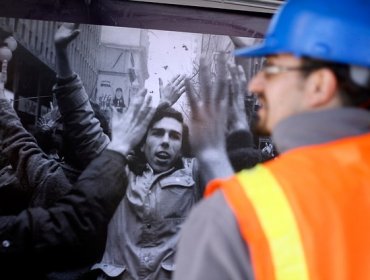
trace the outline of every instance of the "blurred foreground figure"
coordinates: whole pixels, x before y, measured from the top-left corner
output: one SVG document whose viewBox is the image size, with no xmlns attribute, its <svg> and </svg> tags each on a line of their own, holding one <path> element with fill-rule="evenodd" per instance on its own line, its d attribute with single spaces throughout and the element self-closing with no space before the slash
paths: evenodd
<svg viewBox="0 0 370 280">
<path fill-rule="evenodd" d="M 258 113 L 260 131 L 271 134 L 280 156 L 252 169 L 234 174 L 226 156 L 224 141 L 221 133 L 228 88 L 225 75 L 218 75 L 216 86 L 212 87 L 209 78 L 209 70 L 203 60 L 201 67 L 201 95 L 199 100 L 188 85 L 187 89 L 192 109 L 191 131 L 201 170 L 210 181 L 206 191 L 207 198 L 194 208 L 183 228 L 176 260 L 175 279 L 234 279 L 313 279 L 317 280 L 342 279 L 370 279 L 370 272 L 368 268 L 370 243 L 370 111 L 370 39 L 370 7 L 366 1 L 356 0 L 326 1 L 325 5 L 319 0 L 291 0 L 284 4 L 272 21 L 263 44 L 249 49 L 240 49 L 236 54 L 243 57 L 266 56 L 266 66 L 249 82 L 249 90 L 258 96 L 261 107 Z"/>
</svg>

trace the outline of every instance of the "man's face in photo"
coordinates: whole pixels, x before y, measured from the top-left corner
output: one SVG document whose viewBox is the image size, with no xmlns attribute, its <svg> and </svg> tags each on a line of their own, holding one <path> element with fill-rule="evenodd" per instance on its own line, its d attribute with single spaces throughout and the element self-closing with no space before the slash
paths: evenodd
<svg viewBox="0 0 370 280">
<path fill-rule="evenodd" d="M 173 118 L 169 117 L 164 117 L 158 121 L 149 129 L 144 146 L 144 152 L 148 163 L 156 173 L 163 172 L 168 170 L 173 167 L 175 163 L 181 155 L 182 144 L 183 130 L 183 124 L 177 120 Z"/>
</svg>

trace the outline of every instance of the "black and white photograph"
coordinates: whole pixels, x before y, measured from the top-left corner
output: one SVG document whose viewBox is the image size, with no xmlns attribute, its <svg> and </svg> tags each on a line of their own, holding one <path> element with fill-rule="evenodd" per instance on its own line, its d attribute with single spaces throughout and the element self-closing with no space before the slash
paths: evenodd
<svg viewBox="0 0 370 280">
<path fill-rule="evenodd" d="M 1 46 L 0 50 L 2 91 L 1 126 L 2 134 L 1 173 L 1 210 L 4 215 L 19 215 L 26 209 L 44 209 L 45 213 L 32 212 L 25 222 L 30 230 L 39 226 L 49 228 L 33 234 L 31 240 L 24 240 L 19 245 L 25 249 L 14 249 L 14 258 L 29 256 L 25 248 L 37 246 L 35 261 L 27 262 L 32 275 L 54 279 L 102 279 L 120 277 L 124 279 L 170 279 L 175 266 L 174 258 L 181 226 L 193 206 L 202 198 L 205 186 L 192 146 L 192 132 L 188 130 L 191 119 L 191 97 L 186 94 L 187 89 L 196 99 L 203 85 L 199 79 L 202 66 L 209 68 L 210 87 L 217 86 L 217 77 L 225 68 L 233 97 L 228 97 L 229 119 L 224 125 L 228 153 L 236 170 L 253 166 L 264 159 L 264 152 L 256 136 L 254 140 L 250 129 L 258 107 L 258 101 L 246 89 L 246 83 L 262 66 L 263 58 L 245 60 L 237 67 L 233 53 L 239 46 L 249 46 L 262 42 L 262 38 L 197 33 L 163 30 L 3 17 L 0 21 Z M 4 250 L 12 250 L 12 243 L 30 234 L 22 232 L 3 242 Z M 79 188 L 83 189 L 77 195 L 72 191 Z M 71 212 L 74 207 L 79 207 L 78 213 Z M 98 171 L 100 179 L 92 179 Z M 12 259 L 7 257 L 6 263 L 12 264 Z M 238 141 L 245 138 L 246 142 L 242 144 Z"/>
<path fill-rule="evenodd" d="M 23 0 L 0 0 L 0 279 L 95 280 L 253 280 L 332 280 L 370 279 L 368 264 L 370 244 L 370 69 L 369 4 L 362 0 L 279 0 Z"/>
</svg>

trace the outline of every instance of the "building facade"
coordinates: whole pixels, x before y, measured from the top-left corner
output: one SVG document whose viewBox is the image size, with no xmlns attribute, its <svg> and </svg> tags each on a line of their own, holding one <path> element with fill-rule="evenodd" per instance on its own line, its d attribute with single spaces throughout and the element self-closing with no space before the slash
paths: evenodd
<svg viewBox="0 0 370 280">
<path fill-rule="evenodd" d="M 8 79 L 6 85 L 7 90 L 13 93 L 14 106 L 25 126 L 31 129 L 36 123 L 39 117 L 47 112 L 50 108 L 53 100 L 51 91 L 56 79 L 56 71 L 54 40 L 54 35 L 60 23 L 56 22 L 10 18 L 0 18 L 0 34 L 10 32 L 17 41 L 18 45 L 9 64 L 8 71 Z M 98 69 L 97 60 L 97 55 L 99 47 L 101 27 L 96 25 L 80 25 L 81 33 L 68 49 L 71 65 L 75 72 L 80 75 L 88 94 L 92 95 L 96 87 Z"/>
</svg>

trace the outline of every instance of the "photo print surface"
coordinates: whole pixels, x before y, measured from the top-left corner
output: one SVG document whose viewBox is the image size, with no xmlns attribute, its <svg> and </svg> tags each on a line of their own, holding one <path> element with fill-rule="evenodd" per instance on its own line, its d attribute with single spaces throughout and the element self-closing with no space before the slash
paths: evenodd
<svg viewBox="0 0 370 280">
<path fill-rule="evenodd" d="M 128 251 L 134 252 L 130 265 L 139 260 L 145 264 L 146 269 L 160 268 L 156 277 L 167 279 L 174 269 L 174 247 L 178 232 L 190 209 L 202 196 L 203 190 L 200 186 L 199 170 L 190 148 L 182 139 L 192 136 L 185 128 L 190 122 L 190 106 L 183 84 L 185 77 L 189 79 L 196 95 L 200 93 L 199 70 L 201 56 L 209 64 L 211 78 L 216 78 L 216 61 L 221 54 L 225 54 L 230 65 L 241 64 L 247 82 L 263 65 L 263 58 L 240 60 L 234 57 L 234 49 L 262 42 L 262 36 L 242 37 L 215 34 L 126 27 L 0 17 L 0 57 L 5 75 L 1 76 L 6 97 L 19 119 L 9 109 L 1 113 L 11 115 L 12 121 L 4 124 L 2 133 L 3 141 L 1 158 L 0 191 L 11 192 L 0 197 L 0 211 L 13 216 L 30 207 L 50 207 L 71 190 L 81 174 L 89 165 L 111 142 L 112 135 L 119 135 L 117 126 L 113 125 L 114 114 L 124 114 L 134 106 L 141 89 L 145 88 L 153 106 L 161 106 L 163 100 L 181 115 L 183 124 L 171 116 L 156 119 L 127 155 L 129 183 L 125 195 L 112 218 L 110 227 L 117 230 L 109 230 L 104 254 L 99 256 L 92 261 L 87 258 L 81 269 L 82 274 L 91 268 L 111 276 L 124 274 L 125 269 L 137 280 L 136 269 L 122 264 L 119 268 L 109 267 L 112 255 L 117 256 L 124 264 L 128 258 L 119 244 L 143 244 L 144 251 L 143 256 L 134 245 Z M 259 104 L 245 86 L 242 90 L 246 109 L 245 118 L 251 123 Z M 229 145 L 237 156 L 235 170 L 245 167 L 247 163 L 243 162 L 238 140 L 236 137 Z M 12 147 L 12 139 L 18 138 L 10 132 L 14 123 L 20 136 L 24 137 L 23 146 Z M 265 145 L 260 145 L 256 136 L 252 155 L 260 161 Z M 168 132 L 167 146 L 173 149 L 156 148 L 158 136 Z M 75 270 L 70 272 L 70 260 L 63 259 L 62 263 L 67 269 L 67 279 L 74 279 L 71 275 L 81 274 Z M 155 254 L 148 249 L 162 242 L 166 245 L 158 249 Z M 58 279 L 59 272 L 52 272 L 50 278 Z M 12 149 L 12 153 L 4 153 Z"/>
<path fill-rule="evenodd" d="M 132 92 L 132 86 L 134 82 L 138 82 L 140 87 L 145 87 L 153 98 L 153 102 L 157 103 L 160 97 L 159 88 L 160 80 L 164 86 L 178 75 L 187 75 L 196 86 L 199 63 L 199 58 L 204 55 L 214 70 L 215 56 L 221 52 L 226 52 L 231 63 L 236 63 L 233 54 L 236 44 L 251 45 L 260 42 L 262 38 L 234 37 L 223 35 L 219 35 L 161 30 L 79 24 L 80 35 L 68 47 L 68 54 L 72 69 L 80 76 L 86 91 L 92 101 L 96 103 L 109 115 L 110 108 L 114 107 L 121 110 L 129 105 Z M 6 87 L 7 96 L 14 102 L 14 106 L 24 119 L 24 123 L 31 128 L 37 123 L 38 118 L 48 112 L 55 105 L 52 96 L 52 87 L 55 82 L 56 55 L 54 45 L 54 34 L 61 22 L 9 18 L 0 18 L 0 32 L 4 34 L 11 33 L 18 45 L 8 66 L 8 77 Z M 261 60 L 257 59 L 244 60 L 243 65 L 248 79 L 261 67 Z M 175 105 L 187 116 L 187 102 L 185 93 Z"/>
</svg>

